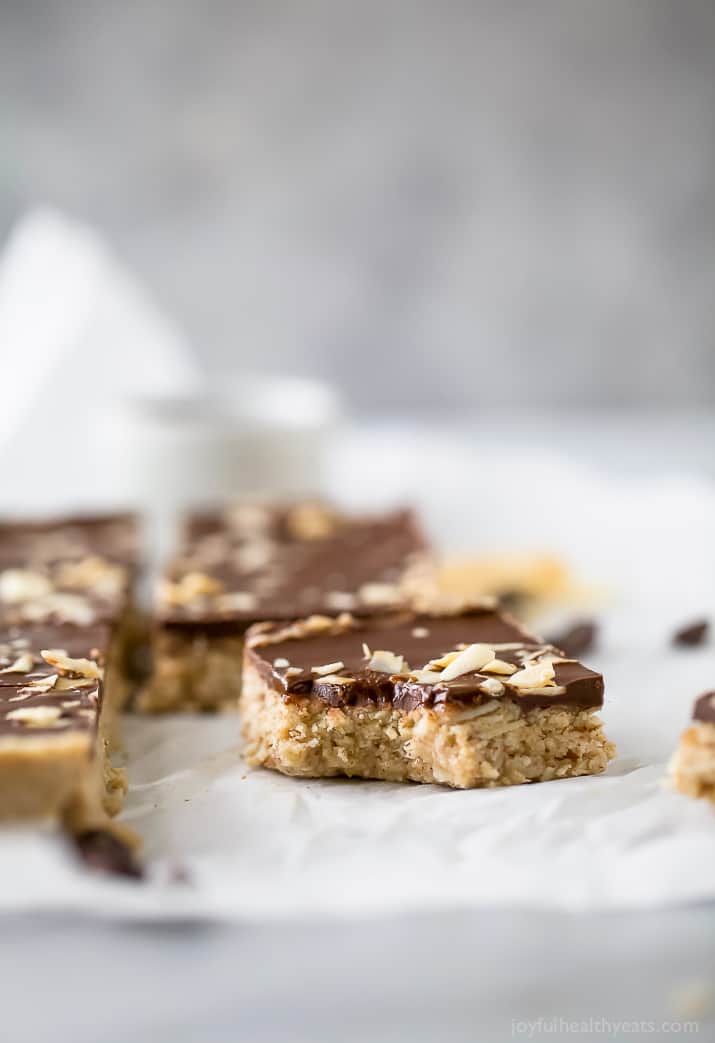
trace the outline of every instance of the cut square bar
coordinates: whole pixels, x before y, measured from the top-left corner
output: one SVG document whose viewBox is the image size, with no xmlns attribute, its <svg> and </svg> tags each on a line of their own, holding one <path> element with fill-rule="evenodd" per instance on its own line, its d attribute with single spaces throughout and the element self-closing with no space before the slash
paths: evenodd
<svg viewBox="0 0 715 1043">
<path fill-rule="evenodd" d="M 715 692 L 707 692 L 698 699 L 693 708 L 692 725 L 683 733 L 678 748 L 672 758 L 669 767 L 669 775 L 674 788 L 685 795 L 696 798 L 706 798 L 715 805 Z"/>
<path fill-rule="evenodd" d="M 110 626 L 112 640 L 104 650 L 126 695 L 126 677 L 135 645 L 144 637 L 143 626 L 134 603 L 133 590 L 139 566 L 139 525 L 133 514 L 72 516 L 40 521 L 0 521 L 0 625 L 24 627 L 32 624 L 74 625 L 79 627 Z"/>
<path fill-rule="evenodd" d="M 377 619 L 357 619 L 347 614 L 337 619 L 315 616 L 287 625 L 279 623 L 258 624 L 247 631 L 240 710 L 246 761 L 291 775 L 307 777 L 352 776 L 384 780 L 438 783 L 458 788 L 491 787 L 601 773 L 615 753 L 595 712 L 603 703 L 603 678 L 530 634 L 509 617 L 485 605 L 451 615 L 398 614 Z"/>
<path fill-rule="evenodd" d="M 61 818 L 72 830 L 103 826 L 107 815 L 118 811 L 125 788 L 123 774 L 110 765 L 109 759 L 116 706 L 114 694 L 121 691 L 105 664 L 111 641 L 111 629 L 104 625 L 47 624 L 0 628 L 0 819 Z"/>
<path fill-rule="evenodd" d="M 352 516 L 322 503 L 304 502 L 278 506 L 243 502 L 219 512 L 200 512 L 187 518 L 179 553 L 166 572 L 157 594 L 153 676 L 138 700 L 140 710 L 157 712 L 235 708 L 240 690 L 244 631 L 261 619 L 288 620 L 312 614 L 336 615 L 347 610 L 363 617 L 399 607 L 430 588 L 432 572 L 425 540 L 411 511 L 403 510 L 376 516 Z"/>
</svg>

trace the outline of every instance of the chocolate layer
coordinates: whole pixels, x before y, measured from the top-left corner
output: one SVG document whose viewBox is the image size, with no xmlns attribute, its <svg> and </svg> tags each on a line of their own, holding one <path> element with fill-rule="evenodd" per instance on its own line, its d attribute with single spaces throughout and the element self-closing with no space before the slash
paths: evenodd
<svg viewBox="0 0 715 1043">
<path fill-rule="evenodd" d="M 63 651 L 70 660 L 89 660 L 101 668 L 104 662 L 109 639 L 109 629 L 102 627 L 42 626 L 24 628 L 21 632 L 14 628 L 0 628 L 0 735 L 18 737 L 44 735 L 60 735 L 70 731 L 95 732 L 102 699 L 102 679 L 83 675 L 83 665 L 64 662 L 62 657 L 56 662 L 43 657 L 42 652 Z"/>
<path fill-rule="evenodd" d="M 699 697 L 694 706 L 693 711 L 693 720 L 705 723 L 715 723 L 715 691 L 705 693 Z"/>
<path fill-rule="evenodd" d="M 4 566 L 15 564 L 28 567 L 36 560 L 45 564 L 61 560 L 77 560 L 90 555 L 99 555 L 111 561 L 131 565 L 136 564 L 138 553 L 138 522 L 136 516 L 130 513 L 100 515 L 69 515 L 46 519 L 11 519 L 0 522 L 0 562 Z"/>
<path fill-rule="evenodd" d="M 157 614 L 164 626 L 209 630 L 217 633 L 234 632 L 261 618 L 285 620 L 316 613 L 337 614 L 346 610 L 362 616 L 400 606 L 404 602 L 403 582 L 426 554 L 427 545 L 411 511 L 403 510 L 377 517 L 344 515 L 323 504 L 301 503 L 284 506 L 271 506 L 243 503 L 222 512 L 204 512 L 191 516 L 185 523 L 182 551 L 168 569 L 158 597 Z"/>
<path fill-rule="evenodd" d="M 269 685 L 289 700 L 316 696 L 332 706 L 389 703 L 404 711 L 447 703 L 477 705 L 499 697 L 511 697 L 524 707 L 566 705 L 589 709 L 603 705 L 603 677 L 571 659 L 552 646 L 545 645 L 505 615 L 493 610 L 481 609 L 455 616 L 434 616 L 407 614 L 373 620 L 338 621 L 330 630 L 299 637 L 283 637 L 278 623 L 249 630 L 247 654 Z M 447 654 L 473 644 L 490 646 L 498 660 L 515 668 L 514 674 L 485 670 L 471 671 L 449 680 L 424 682 L 413 675 Z M 554 679 L 537 686 L 516 686 L 510 679 L 527 667 L 551 662 Z M 386 650 L 404 658 L 407 666 L 396 675 L 370 668 L 367 651 Z M 313 670 L 333 665 L 327 677 Z"/>
<path fill-rule="evenodd" d="M 67 517 L 46 521 L 6 521 L 0 523 L 0 625 L 20 625 L 46 622 L 52 625 L 67 623 L 83 626 L 117 621 L 126 606 L 138 563 L 138 525 L 133 515 Z"/>
</svg>

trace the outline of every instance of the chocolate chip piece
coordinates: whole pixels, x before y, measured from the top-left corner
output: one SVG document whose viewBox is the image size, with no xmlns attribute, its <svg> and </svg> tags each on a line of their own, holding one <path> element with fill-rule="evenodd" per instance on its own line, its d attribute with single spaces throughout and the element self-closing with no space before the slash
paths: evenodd
<svg viewBox="0 0 715 1043">
<path fill-rule="evenodd" d="M 598 631 L 598 627 L 593 621 L 583 620 L 574 623 L 564 631 L 550 638 L 549 643 L 561 650 L 569 656 L 577 657 L 592 650 L 596 642 Z"/>
<path fill-rule="evenodd" d="M 107 830 L 86 830 L 73 838 L 81 860 L 91 869 L 133 878 L 141 878 L 143 873 L 129 845 Z"/>
<path fill-rule="evenodd" d="M 692 647 L 700 645 L 706 640 L 709 630 L 709 621 L 704 619 L 696 621 L 681 628 L 674 633 L 672 640 L 673 644 L 679 646 Z"/>
</svg>

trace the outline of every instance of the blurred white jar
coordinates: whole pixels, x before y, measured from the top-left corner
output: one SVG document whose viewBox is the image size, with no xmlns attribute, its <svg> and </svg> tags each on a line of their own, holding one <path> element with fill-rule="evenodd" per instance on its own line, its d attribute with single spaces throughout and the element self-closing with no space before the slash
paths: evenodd
<svg viewBox="0 0 715 1043">
<path fill-rule="evenodd" d="M 340 398 L 332 386 L 312 379 L 245 374 L 215 379 L 190 394 L 138 397 L 122 400 L 105 415 L 102 473 L 111 479 L 111 501 L 140 509 L 154 521 L 162 550 L 177 514 L 188 507 L 221 502 L 231 497 L 253 495 L 268 497 L 311 495 L 322 492 L 326 456 L 340 417 Z"/>
</svg>

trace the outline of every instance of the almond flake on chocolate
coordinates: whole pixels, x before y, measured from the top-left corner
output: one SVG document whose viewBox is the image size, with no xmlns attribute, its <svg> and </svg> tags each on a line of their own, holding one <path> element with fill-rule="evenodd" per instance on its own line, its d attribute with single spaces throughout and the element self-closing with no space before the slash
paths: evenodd
<svg viewBox="0 0 715 1043">
<path fill-rule="evenodd" d="M 41 656 L 47 663 L 56 668 L 60 676 L 70 677 L 74 676 L 103 679 L 103 669 L 93 660 L 82 658 L 73 658 L 68 656 L 64 650 L 58 649 L 41 650 Z"/>
<path fill-rule="evenodd" d="M 443 669 L 450 665 L 461 653 L 462 649 L 446 653 L 438 658 L 430 660 L 426 665 L 424 669 Z"/>
<path fill-rule="evenodd" d="M 73 623 L 80 626 L 91 625 L 95 619 L 95 611 L 87 597 L 79 594 L 63 592 L 53 592 L 47 595 L 27 603 L 23 605 L 23 615 L 26 620 L 33 622 L 42 622 L 54 617 L 63 622 Z"/>
<path fill-rule="evenodd" d="M 432 671 L 427 669 L 412 671 L 412 675 L 417 682 L 424 684 L 434 684 L 439 683 L 442 679 L 442 675 L 440 671 Z"/>
<path fill-rule="evenodd" d="M 368 665 L 368 669 L 389 674 L 401 674 L 409 671 L 409 667 L 402 656 L 388 650 L 377 650 L 373 653 Z"/>
<path fill-rule="evenodd" d="M 545 687 L 553 683 L 555 672 L 552 663 L 538 663 L 533 665 L 526 667 L 509 677 L 509 684 L 520 689 L 537 689 Z"/>
<path fill-rule="evenodd" d="M 59 678 L 57 674 L 51 674 L 28 682 L 20 691 L 29 693 L 30 695 L 45 694 L 51 690 L 56 688 Z"/>
<path fill-rule="evenodd" d="M 121 593 L 126 577 L 125 569 L 97 555 L 92 555 L 75 562 L 71 561 L 63 562 L 56 573 L 56 582 L 59 587 L 80 590 L 90 590 L 106 597 L 116 597 Z"/>
<path fill-rule="evenodd" d="M 54 690 L 62 692 L 88 688 L 97 686 L 97 678 L 67 677 L 59 677 L 54 686 Z"/>
<path fill-rule="evenodd" d="M 162 601 L 170 605 L 182 606 L 198 599 L 217 596 L 224 591 L 224 585 L 221 581 L 201 572 L 190 572 L 175 581 L 164 579 L 159 586 L 159 596 Z"/>
<path fill-rule="evenodd" d="M 41 598 L 51 593 L 53 589 L 52 584 L 48 577 L 32 570 L 11 568 L 0 572 L 0 601 L 12 604 L 17 604 L 30 600 Z"/>
<path fill-rule="evenodd" d="M 344 663 L 342 661 L 338 661 L 327 664 L 312 667 L 310 671 L 321 676 L 336 673 L 334 672 L 344 667 Z"/>
<path fill-rule="evenodd" d="M 0 671 L 0 674 L 22 673 L 26 673 L 32 670 L 34 663 L 34 657 L 29 653 L 25 653 L 20 656 L 10 665 Z"/>
<path fill-rule="evenodd" d="M 464 674 L 481 670 L 487 664 L 494 660 L 494 649 L 486 644 L 472 644 L 454 658 L 444 669 L 441 676 L 442 681 L 452 680 Z"/>
<path fill-rule="evenodd" d="M 482 672 L 503 675 L 511 675 L 517 672 L 517 668 L 515 665 L 496 658 L 484 665 L 481 669 Z"/>
<path fill-rule="evenodd" d="M 505 690 L 505 686 L 500 681 L 495 678 L 488 678 L 478 686 L 481 690 L 494 697 L 498 697 L 504 694 Z"/>
<path fill-rule="evenodd" d="M 286 521 L 287 526 L 291 534 L 296 538 L 302 540 L 322 539 L 328 537 L 336 528 L 337 520 L 334 512 L 322 505 L 315 503 L 307 502 L 294 506 L 288 514 Z"/>
<path fill-rule="evenodd" d="M 279 657 L 273 660 L 273 666 L 278 669 L 289 668 L 290 664 L 289 660 L 283 657 Z"/>
<path fill-rule="evenodd" d="M 6 714 L 6 719 L 19 721 L 25 724 L 29 727 L 45 727 L 53 725 L 61 715 L 61 709 L 57 706 L 45 706 L 44 705 L 16 709 Z"/>
<path fill-rule="evenodd" d="M 430 632 L 428 628 L 419 626 L 412 629 L 412 636 L 417 639 L 422 639 L 428 637 Z"/>
</svg>

